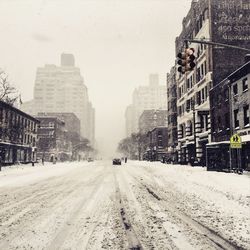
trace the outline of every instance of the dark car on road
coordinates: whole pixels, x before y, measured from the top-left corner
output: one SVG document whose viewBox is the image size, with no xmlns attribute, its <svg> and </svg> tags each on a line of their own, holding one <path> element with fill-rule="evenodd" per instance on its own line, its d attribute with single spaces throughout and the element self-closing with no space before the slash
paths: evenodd
<svg viewBox="0 0 250 250">
<path fill-rule="evenodd" d="M 121 160 L 119 158 L 115 158 L 114 160 L 113 158 L 113 165 L 121 165 Z"/>
</svg>

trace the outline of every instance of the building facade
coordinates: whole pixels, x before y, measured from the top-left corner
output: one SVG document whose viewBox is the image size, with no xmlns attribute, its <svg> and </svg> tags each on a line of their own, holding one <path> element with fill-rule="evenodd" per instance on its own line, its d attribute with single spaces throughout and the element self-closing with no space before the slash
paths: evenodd
<svg viewBox="0 0 250 250">
<path fill-rule="evenodd" d="M 250 59 L 249 61 L 230 75 L 228 77 L 230 84 L 231 106 L 231 114 L 232 130 L 232 134 L 236 133 L 241 136 L 242 141 L 241 160 L 241 168 L 250 170 L 250 108 L 249 110 L 250 102 Z M 237 164 L 233 161 L 232 166 Z M 234 151 L 232 154 L 237 154 L 234 149 Z M 236 160 L 236 157 L 232 158 Z"/>
<path fill-rule="evenodd" d="M 190 42 L 189 46 L 195 49 L 196 63 L 195 69 L 184 74 L 178 73 L 176 77 L 177 91 L 177 104 L 178 116 L 177 120 L 178 126 L 178 159 L 180 163 L 189 163 L 194 160 L 203 165 L 206 157 L 206 144 L 211 142 L 210 107 L 209 90 L 224 79 L 228 74 L 236 69 L 244 62 L 244 51 L 230 48 L 210 46 Z M 247 22 L 250 0 L 243 1 L 233 0 L 227 1 L 205 0 L 192 1 L 191 7 L 187 15 L 183 20 L 183 29 L 180 35 L 176 39 L 176 54 L 184 50 L 186 45 L 183 40 L 187 39 L 206 40 L 249 48 L 250 44 L 250 31 L 247 27 Z"/>
<path fill-rule="evenodd" d="M 144 110 L 139 119 L 139 132 L 145 134 L 157 127 L 167 127 L 167 117 L 168 115 L 167 110 Z"/>
<path fill-rule="evenodd" d="M 67 136 L 64 122 L 55 116 L 38 116 L 36 117 L 40 122 L 40 126 L 37 133 L 37 154 L 40 159 L 44 159 L 45 161 L 49 161 L 53 162 L 56 160 L 63 161 L 67 160 L 71 160 L 72 156 L 72 145 L 71 141 L 67 140 Z"/>
<path fill-rule="evenodd" d="M 36 153 L 37 133 L 37 129 L 39 121 L 33 117 L 10 105 L 0 100 L 0 159 L 3 164 L 26 163 L 32 162 L 36 161 Z"/>
<path fill-rule="evenodd" d="M 168 132 L 166 127 L 157 127 L 152 130 L 148 132 L 149 143 L 149 147 L 146 153 L 145 159 L 152 161 L 160 161 L 164 159 L 165 159 L 167 151 L 168 141 Z"/>
<path fill-rule="evenodd" d="M 227 78 L 226 78 L 218 84 L 211 89 L 209 93 L 210 101 L 210 105 L 211 127 L 211 141 L 214 142 L 229 141 L 231 133 L 230 109 L 230 102 L 231 102 L 229 94 L 229 82 Z"/>
<path fill-rule="evenodd" d="M 177 96 L 176 75 L 176 68 L 172 67 L 169 74 L 167 74 L 167 90 L 168 110 L 168 126 L 167 124 L 168 130 L 168 147 L 169 157 L 171 157 L 174 162 L 176 162 L 178 158 L 177 147 L 178 143 L 177 130 Z"/>
<path fill-rule="evenodd" d="M 94 133 L 95 129 L 94 118 L 89 116 L 94 116 L 94 111 L 89 100 L 88 91 L 80 72 L 80 68 L 75 67 L 74 56 L 70 54 L 61 54 L 61 66 L 51 65 L 46 65 L 37 69 L 34 91 L 34 98 L 32 101 L 25 103 L 21 106 L 22 110 L 29 112 L 33 115 L 36 115 L 41 112 L 66 112 L 73 113 L 80 119 L 81 125 L 81 136 L 89 139 L 93 144 L 95 135 Z"/>
<path fill-rule="evenodd" d="M 126 111 L 126 131 L 129 132 L 131 131 L 131 134 L 127 134 L 127 136 L 129 136 L 133 133 L 137 133 L 139 130 L 139 119 L 144 110 L 150 110 L 154 109 L 156 110 L 161 109 L 166 110 L 167 108 L 167 100 L 166 102 L 167 95 L 166 90 L 166 86 L 162 85 L 159 85 L 159 76 L 156 74 L 151 74 L 149 77 L 149 85 L 147 86 L 140 86 L 134 90 L 132 100 L 132 105 L 129 106 Z"/>
<path fill-rule="evenodd" d="M 249 109 L 250 101 L 249 80 L 250 82 L 250 61 L 248 61 L 222 81 L 210 91 L 210 97 L 212 129 L 212 143 L 207 144 L 207 166 L 208 170 L 215 170 L 244 169 L 250 169 L 250 125 L 249 121 L 250 113 Z M 230 138 L 235 134 L 241 135 L 242 144 L 242 148 L 238 149 L 230 148 Z M 239 164 L 239 158 L 241 162 Z"/>
<path fill-rule="evenodd" d="M 78 144 L 80 143 L 80 121 L 77 116 L 73 113 L 55 113 L 51 112 L 53 113 L 38 113 L 38 117 L 45 117 L 47 116 L 52 117 L 56 117 L 63 122 L 64 122 L 66 135 L 66 140 L 71 141 L 73 147 Z"/>
</svg>

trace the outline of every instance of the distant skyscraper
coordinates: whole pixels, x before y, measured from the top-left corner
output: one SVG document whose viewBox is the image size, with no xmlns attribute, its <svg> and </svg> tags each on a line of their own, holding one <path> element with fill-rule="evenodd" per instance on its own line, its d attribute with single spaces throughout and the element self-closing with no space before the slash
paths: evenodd
<svg viewBox="0 0 250 250">
<path fill-rule="evenodd" d="M 144 134 L 147 133 L 157 127 L 167 127 L 167 118 L 168 114 L 167 110 L 144 110 L 139 119 L 139 131 Z"/>
<path fill-rule="evenodd" d="M 125 115 L 126 125 L 126 135 L 128 136 L 132 134 L 135 129 L 134 127 L 134 123 L 133 118 L 134 110 L 133 105 L 129 105 L 126 109 Z"/>
<path fill-rule="evenodd" d="M 75 65 L 75 60 L 73 55 L 71 54 L 67 54 L 63 53 L 62 55 L 61 53 L 61 66 L 70 66 L 74 67 Z"/>
<path fill-rule="evenodd" d="M 127 109 L 125 117 L 126 119 L 126 130 L 127 136 L 130 136 L 131 134 L 139 131 L 139 118 L 143 112 L 144 110 L 161 109 L 166 110 L 167 108 L 167 93 L 166 86 L 164 85 L 159 85 L 159 76 L 156 74 L 151 74 L 149 77 L 149 85 L 147 86 L 140 86 L 136 89 L 134 90 L 133 95 L 133 100 L 132 105 L 130 105 Z"/>
<path fill-rule="evenodd" d="M 61 65 L 60 67 L 53 65 L 46 65 L 37 69 L 34 91 L 34 99 L 31 101 L 23 104 L 21 108 L 35 115 L 36 115 L 40 112 L 72 112 L 81 120 L 81 136 L 88 138 L 94 144 L 94 112 L 88 97 L 88 90 L 80 73 L 80 69 L 74 66 L 75 64 L 74 56 L 71 54 L 61 54 Z"/>
<path fill-rule="evenodd" d="M 149 85 L 151 86 L 155 86 L 159 85 L 159 75 L 157 74 L 150 74 L 149 77 Z"/>
</svg>

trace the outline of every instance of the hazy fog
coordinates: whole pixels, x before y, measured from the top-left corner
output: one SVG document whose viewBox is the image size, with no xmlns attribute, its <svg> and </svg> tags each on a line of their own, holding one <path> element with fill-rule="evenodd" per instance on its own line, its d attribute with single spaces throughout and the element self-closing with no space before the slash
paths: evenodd
<svg viewBox="0 0 250 250">
<path fill-rule="evenodd" d="M 61 52 L 74 53 L 76 64 L 80 68 L 89 92 L 89 97 L 96 110 L 96 138 L 101 151 L 109 156 L 116 149 L 117 143 L 125 134 L 125 122 L 124 115 L 126 106 L 131 103 L 132 90 L 137 86 L 148 84 L 148 74 L 153 73 L 159 73 L 161 84 L 166 84 L 166 74 L 175 61 L 175 38 L 181 30 L 182 19 L 186 14 L 190 6 L 191 0 L 0 0 L 0 31 L 1 35 L 0 44 L 1 51 L 0 66 L 8 73 L 11 80 L 21 92 L 23 101 L 32 99 L 36 68 L 46 63 L 59 65 Z"/>
</svg>

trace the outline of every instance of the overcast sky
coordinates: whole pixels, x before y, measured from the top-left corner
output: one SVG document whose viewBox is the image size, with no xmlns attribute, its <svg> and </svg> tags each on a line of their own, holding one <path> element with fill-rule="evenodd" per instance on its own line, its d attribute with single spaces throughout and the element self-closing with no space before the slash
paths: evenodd
<svg viewBox="0 0 250 250">
<path fill-rule="evenodd" d="M 175 61 L 175 37 L 181 32 L 182 20 L 190 8 L 191 0 L 0 0 L 0 68 L 4 69 L 21 93 L 23 101 L 32 99 L 36 68 L 47 63 L 59 65 L 61 52 L 72 53 L 75 57 L 76 65 L 81 68 L 81 72 L 89 91 L 89 96 L 96 110 L 96 137 L 101 150 L 105 149 L 106 154 L 113 152 L 119 140 L 125 136 L 125 121 L 124 117 L 126 106 L 131 103 L 133 90 L 138 86 L 148 84 L 148 77 L 150 73 L 159 73 L 161 84 L 166 84 L 166 74 Z"/>
</svg>

